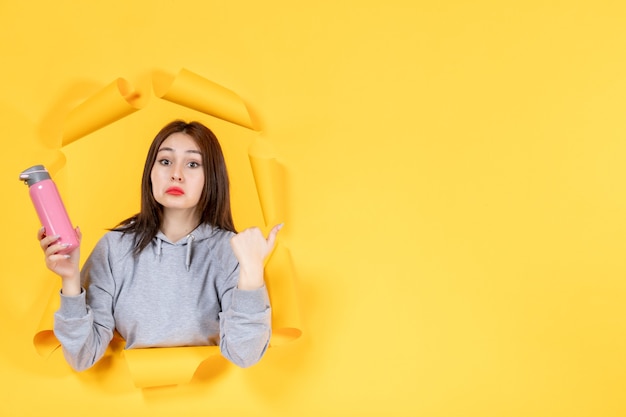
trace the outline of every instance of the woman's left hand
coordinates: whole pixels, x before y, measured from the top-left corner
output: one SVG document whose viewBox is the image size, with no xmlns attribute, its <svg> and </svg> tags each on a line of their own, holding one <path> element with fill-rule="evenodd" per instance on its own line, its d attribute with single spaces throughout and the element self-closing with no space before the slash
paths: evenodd
<svg viewBox="0 0 626 417">
<path fill-rule="evenodd" d="M 260 229 L 256 227 L 246 229 L 231 238 L 231 247 L 240 264 L 240 276 L 238 286 L 241 289 L 253 289 L 260 288 L 263 284 L 263 268 L 265 259 L 270 255 L 275 245 L 276 238 L 279 230 L 283 227 L 282 223 L 273 227 L 269 233 L 267 238 L 264 237 Z"/>
</svg>

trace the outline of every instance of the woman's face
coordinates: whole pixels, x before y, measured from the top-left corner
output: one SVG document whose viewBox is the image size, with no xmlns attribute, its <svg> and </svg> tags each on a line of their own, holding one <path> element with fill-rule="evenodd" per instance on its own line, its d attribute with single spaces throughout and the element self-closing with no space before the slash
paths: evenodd
<svg viewBox="0 0 626 417">
<path fill-rule="evenodd" d="M 204 187 L 205 178 L 202 166 L 204 162 L 198 146 L 192 137 L 185 133 L 177 132 L 165 139 L 159 148 L 156 159 L 151 171 L 152 192 L 157 202 L 163 206 L 166 213 L 170 210 L 186 210 L 192 215 L 196 214 L 196 208 Z"/>
</svg>

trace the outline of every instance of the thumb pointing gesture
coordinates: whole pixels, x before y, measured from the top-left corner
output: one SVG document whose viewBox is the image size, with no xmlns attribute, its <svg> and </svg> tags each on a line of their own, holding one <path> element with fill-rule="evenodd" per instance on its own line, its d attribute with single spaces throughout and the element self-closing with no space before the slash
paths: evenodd
<svg viewBox="0 0 626 417">
<path fill-rule="evenodd" d="M 264 237 L 260 229 L 255 227 L 246 229 L 232 237 L 230 243 L 234 253 L 240 264 L 240 276 L 238 286 L 241 289 L 252 289 L 261 287 L 263 284 L 263 269 L 265 261 L 274 248 L 278 232 L 283 227 L 282 223 L 273 227 L 270 231 L 267 238 Z"/>
</svg>

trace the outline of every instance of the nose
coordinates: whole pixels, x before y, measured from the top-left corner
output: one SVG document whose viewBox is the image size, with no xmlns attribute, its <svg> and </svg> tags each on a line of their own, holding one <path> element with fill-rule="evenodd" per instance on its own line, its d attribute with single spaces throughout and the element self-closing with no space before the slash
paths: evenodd
<svg viewBox="0 0 626 417">
<path fill-rule="evenodd" d="M 171 180 L 175 182 L 182 182 L 183 178 L 181 171 L 181 167 L 177 165 L 173 168 L 171 175 Z"/>
</svg>

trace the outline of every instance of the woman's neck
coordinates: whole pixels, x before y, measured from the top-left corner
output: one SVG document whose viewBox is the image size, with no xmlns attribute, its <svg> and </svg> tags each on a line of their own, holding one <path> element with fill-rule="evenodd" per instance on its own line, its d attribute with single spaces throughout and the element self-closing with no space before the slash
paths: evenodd
<svg viewBox="0 0 626 417">
<path fill-rule="evenodd" d="M 200 224 L 200 216 L 195 213 L 191 214 L 187 211 L 167 210 L 164 214 L 162 223 L 160 228 L 162 233 L 172 242 L 176 242 L 190 233 Z"/>
</svg>

